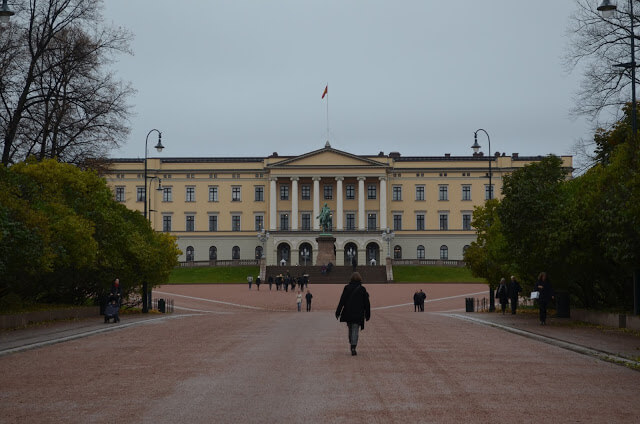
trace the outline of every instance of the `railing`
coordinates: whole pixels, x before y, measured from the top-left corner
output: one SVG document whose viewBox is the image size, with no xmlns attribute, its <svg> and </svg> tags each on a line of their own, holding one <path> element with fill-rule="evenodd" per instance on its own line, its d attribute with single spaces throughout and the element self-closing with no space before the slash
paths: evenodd
<svg viewBox="0 0 640 424">
<path fill-rule="evenodd" d="M 429 259 L 392 259 L 392 265 L 420 265 L 441 266 L 445 266 L 464 267 L 466 263 L 461 260 L 451 260 Z"/>
<path fill-rule="evenodd" d="M 259 259 L 239 259 L 237 260 L 219 260 L 197 261 L 187 261 L 179 262 L 179 267 L 212 267 L 216 266 L 220 267 L 227 266 L 259 266 Z"/>
</svg>

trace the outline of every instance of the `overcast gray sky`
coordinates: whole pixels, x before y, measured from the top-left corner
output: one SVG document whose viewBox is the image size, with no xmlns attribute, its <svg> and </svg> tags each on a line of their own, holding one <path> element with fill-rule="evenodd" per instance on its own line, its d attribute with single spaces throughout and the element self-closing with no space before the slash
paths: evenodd
<svg viewBox="0 0 640 424">
<path fill-rule="evenodd" d="M 567 72 L 561 60 L 566 49 L 568 19 L 576 4 L 570 1 L 387 0 L 110 0 L 105 1 L 105 19 L 134 32 L 133 57 L 122 57 L 117 65 L 118 76 L 132 83 L 139 93 L 132 99 L 135 109 L 129 141 L 112 157 L 143 157 L 145 136 L 154 127 L 163 132 L 164 156 L 266 156 L 276 151 L 281 155 L 296 155 L 323 147 L 328 137 L 334 148 L 358 154 L 398 151 L 403 155 L 470 155 L 474 131 L 482 127 L 490 134 L 492 151 L 523 154 L 572 154 L 576 139 L 591 138 L 591 123 L 569 116 L 581 74 Z M 329 134 L 327 138 L 327 99 L 320 99 L 326 84 L 329 92 Z M 486 137 L 482 133 L 478 140 L 486 150 Z M 149 156 L 159 156 L 151 148 Z"/>
</svg>

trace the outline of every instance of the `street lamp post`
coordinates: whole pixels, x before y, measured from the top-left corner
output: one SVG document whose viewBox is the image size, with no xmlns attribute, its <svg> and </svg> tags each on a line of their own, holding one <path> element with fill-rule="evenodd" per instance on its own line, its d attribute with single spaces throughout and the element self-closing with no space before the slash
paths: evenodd
<svg viewBox="0 0 640 424">
<path fill-rule="evenodd" d="M 483 129 L 479 129 L 474 132 L 474 144 L 471 146 L 475 153 L 479 153 L 478 152 L 481 147 L 478 143 L 477 138 L 477 134 L 480 130 L 485 133 L 488 139 L 489 151 L 488 155 L 489 167 L 489 201 L 493 198 L 492 175 L 492 162 L 490 142 L 490 137 L 487 131 Z"/>
<path fill-rule="evenodd" d="M 147 169 L 148 151 L 148 139 L 150 134 L 154 131 L 158 133 L 158 142 L 155 147 L 159 153 L 162 151 L 164 147 L 161 142 L 162 137 L 162 133 L 157 129 L 153 129 L 149 131 L 146 137 L 145 146 L 144 169 L 144 197 L 145 201 L 144 206 L 144 217 L 147 218 L 147 181 L 148 177 L 147 175 L 148 167 Z"/>
<path fill-rule="evenodd" d="M 158 180 L 158 186 L 156 190 L 160 192 L 161 190 L 162 192 L 163 188 L 161 184 L 161 178 L 160 178 L 156 176 L 153 176 L 148 178 L 149 179 L 148 188 L 147 192 L 151 192 L 151 185 L 153 180 L 156 179 Z M 156 212 L 156 210 L 151 209 L 151 196 L 149 196 L 148 200 L 147 198 L 149 217 L 149 222 L 151 222 L 151 212 Z"/>
<path fill-rule="evenodd" d="M 144 216 L 146 220 L 148 216 L 147 213 L 148 212 L 147 207 L 148 200 L 147 191 L 147 182 L 148 178 L 147 174 L 148 144 L 148 139 L 150 134 L 154 131 L 158 133 L 158 142 L 155 147 L 159 153 L 164 147 L 161 142 L 162 135 L 160 131 L 156 129 L 151 129 L 146 137 L 145 144 L 144 173 Z M 148 313 L 149 305 L 150 292 L 148 290 L 148 283 L 145 278 L 143 282 L 142 291 L 142 313 Z"/>
<path fill-rule="evenodd" d="M 14 15 L 15 13 L 9 9 L 7 4 L 7 0 L 2 0 L 2 5 L 0 9 L 0 23 L 8 23 L 10 19 L 10 17 Z"/>
<path fill-rule="evenodd" d="M 381 236 L 383 240 L 383 241 L 387 242 L 388 247 L 387 250 L 387 257 L 391 259 L 391 242 L 395 236 L 394 232 L 390 231 L 390 229 L 386 228 L 384 232 L 383 232 Z"/>
<path fill-rule="evenodd" d="M 262 231 L 257 234 L 258 241 L 259 240 L 262 244 L 262 255 L 261 259 L 265 259 L 266 255 L 265 257 L 266 242 L 268 239 L 270 235 L 266 230 L 262 229 Z"/>
<path fill-rule="evenodd" d="M 616 66 L 631 70 L 631 92 L 632 96 L 631 103 L 631 117 L 633 142 L 635 145 L 637 132 L 637 115 L 636 92 L 635 84 L 636 78 L 635 43 L 633 1 L 629 0 L 630 34 L 631 62 L 614 65 Z M 635 269 L 633 275 L 633 282 L 634 315 L 640 314 L 640 269 Z M 610 0 L 603 0 L 596 10 L 600 11 L 605 18 L 611 17 L 617 9 L 617 5 Z"/>
<path fill-rule="evenodd" d="M 302 251 L 302 256 L 304 259 L 304 265 L 306 268 L 307 264 L 307 261 L 309 257 L 309 251 L 305 246 Z"/>
<path fill-rule="evenodd" d="M 354 251 L 353 247 L 350 247 L 347 253 L 347 255 L 349 259 L 349 265 L 353 265 L 353 259 L 356 254 Z"/>
</svg>

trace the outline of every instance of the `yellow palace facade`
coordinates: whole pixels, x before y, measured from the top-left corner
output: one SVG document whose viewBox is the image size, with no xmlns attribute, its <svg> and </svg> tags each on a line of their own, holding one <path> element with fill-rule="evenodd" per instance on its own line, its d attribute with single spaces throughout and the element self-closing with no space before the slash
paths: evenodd
<svg viewBox="0 0 640 424">
<path fill-rule="evenodd" d="M 334 149 L 327 143 L 324 148 L 296 156 L 279 156 L 276 152 L 269 157 L 147 158 L 147 198 L 145 200 L 144 159 L 112 159 L 104 175 L 117 200 L 131 209 L 143 211 L 146 202 L 152 229 L 176 235 L 182 254 L 179 261 L 216 263 L 230 261 L 253 263 L 264 255 L 267 265 L 317 265 L 317 236 L 322 233 L 317 216 L 325 204 L 330 208 L 332 220 L 330 232 L 335 239 L 335 266 L 352 263 L 382 265 L 385 258 L 390 257 L 397 263 L 426 263 L 462 260 L 464 249 L 476 238 L 471 223 L 474 206 L 484 205 L 492 188 L 495 198 L 500 196 L 503 176 L 542 158 L 511 155 L 453 157 L 447 154 L 439 157 L 405 157 L 396 152 L 371 156 L 355 154 Z M 572 169 L 572 157 L 562 156 L 563 163 L 569 176 Z M 489 159 L 492 165 L 491 181 L 493 188 L 489 187 Z"/>
</svg>

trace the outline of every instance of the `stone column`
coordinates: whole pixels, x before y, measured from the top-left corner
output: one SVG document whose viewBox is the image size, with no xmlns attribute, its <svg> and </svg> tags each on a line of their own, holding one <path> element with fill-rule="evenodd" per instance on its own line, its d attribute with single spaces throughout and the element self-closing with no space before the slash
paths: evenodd
<svg viewBox="0 0 640 424">
<path fill-rule="evenodd" d="M 294 232 L 298 230 L 298 183 L 299 177 L 291 177 L 292 185 L 291 199 L 292 203 L 291 202 L 292 207 L 291 228 Z"/>
<path fill-rule="evenodd" d="M 319 184 L 321 177 L 313 177 L 313 214 L 312 218 L 313 224 L 313 230 L 319 230 L 320 226 L 319 221 L 317 217 L 319 213 L 320 207 Z"/>
<path fill-rule="evenodd" d="M 277 177 L 270 177 L 270 191 L 269 228 L 272 232 L 276 230 L 277 220 L 276 216 L 277 212 L 277 187 L 276 183 L 277 181 Z"/>
<path fill-rule="evenodd" d="M 364 184 L 366 177 L 357 177 L 358 183 L 358 230 L 366 230 L 365 219 L 365 184 Z"/>
<path fill-rule="evenodd" d="M 384 229 L 387 228 L 387 196 L 386 177 L 379 177 L 380 185 L 380 193 L 379 197 L 380 201 L 380 206 L 379 208 L 380 212 L 380 229 Z"/>
<path fill-rule="evenodd" d="M 337 195 L 336 226 L 336 230 L 344 230 L 343 219 L 343 183 L 344 177 L 334 177 L 337 182 L 337 190 L 336 197 Z"/>
</svg>

